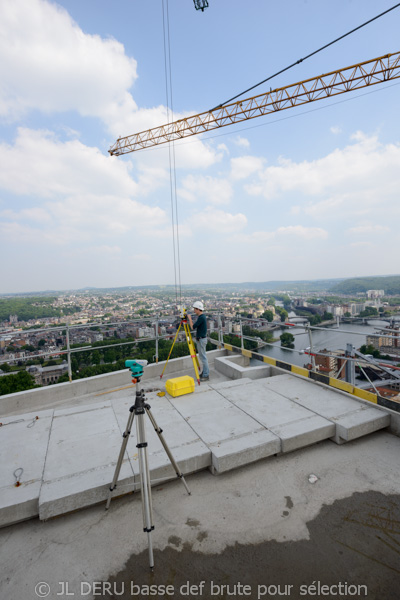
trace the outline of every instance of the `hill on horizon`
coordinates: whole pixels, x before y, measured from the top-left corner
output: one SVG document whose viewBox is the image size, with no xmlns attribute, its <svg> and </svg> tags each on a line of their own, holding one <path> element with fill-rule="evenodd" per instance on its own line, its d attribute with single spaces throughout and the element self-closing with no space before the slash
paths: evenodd
<svg viewBox="0 0 400 600">
<path fill-rule="evenodd" d="M 368 290 L 373 289 L 383 289 L 386 295 L 400 295 L 400 275 L 392 275 L 390 276 L 377 276 L 354 278 L 344 280 L 334 285 L 329 291 L 338 293 L 349 294 L 364 293 Z"/>
</svg>

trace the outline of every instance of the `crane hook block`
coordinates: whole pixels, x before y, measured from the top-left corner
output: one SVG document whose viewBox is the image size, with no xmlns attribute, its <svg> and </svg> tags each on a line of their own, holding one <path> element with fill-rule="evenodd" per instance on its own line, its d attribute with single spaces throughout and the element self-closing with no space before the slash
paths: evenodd
<svg viewBox="0 0 400 600">
<path fill-rule="evenodd" d="M 209 6 L 209 5 L 207 0 L 192 0 L 194 1 L 194 5 L 196 10 L 200 10 L 203 12 L 205 11 L 203 10 Z"/>
</svg>

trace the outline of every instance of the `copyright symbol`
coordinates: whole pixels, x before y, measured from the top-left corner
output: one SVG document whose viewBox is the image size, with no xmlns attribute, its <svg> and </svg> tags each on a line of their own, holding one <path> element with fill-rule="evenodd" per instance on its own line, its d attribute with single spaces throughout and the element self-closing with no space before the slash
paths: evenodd
<svg viewBox="0 0 400 600">
<path fill-rule="evenodd" d="M 50 587 L 48 583 L 44 582 L 39 582 L 35 587 L 35 593 L 38 597 L 43 598 L 47 597 L 50 593 Z"/>
</svg>

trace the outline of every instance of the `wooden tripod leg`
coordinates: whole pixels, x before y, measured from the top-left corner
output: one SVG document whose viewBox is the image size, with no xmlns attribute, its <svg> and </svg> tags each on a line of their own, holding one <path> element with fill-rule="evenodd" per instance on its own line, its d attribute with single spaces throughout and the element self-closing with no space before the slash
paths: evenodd
<svg viewBox="0 0 400 600">
<path fill-rule="evenodd" d="M 190 331 L 189 326 L 187 322 L 184 322 L 184 327 L 190 355 L 192 359 L 195 372 L 197 381 L 200 386 L 199 364 L 199 361 L 196 352 L 196 348 L 195 350 L 194 344 Z"/>
<path fill-rule="evenodd" d="M 166 368 L 171 355 L 173 349 L 179 333 L 182 323 L 182 321 L 181 321 L 178 328 L 172 345 L 167 359 L 166 363 L 162 372 L 160 376 L 160 380 L 163 376 L 164 372 Z"/>
</svg>

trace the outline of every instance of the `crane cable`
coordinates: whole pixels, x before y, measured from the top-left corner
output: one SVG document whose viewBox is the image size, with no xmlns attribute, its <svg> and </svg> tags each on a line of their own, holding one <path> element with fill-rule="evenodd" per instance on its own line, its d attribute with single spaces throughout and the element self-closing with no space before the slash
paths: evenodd
<svg viewBox="0 0 400 600">
<path fill-rule="evenodd" d="M 227 100 L 214 107 L 210 112 L 219 108 L 220 108 L 238 98 L 244 94 L 252 90 L 266 82 L 281 74 L 304 61 L 339 41 L 374 21 L 400 6 L 400 2 L 387 10 L 381 13 L 369 20 L 355 28 L 332 41 L 295 62 L 283 69 L 252 86 L 242 92 Z"/>
<path fill-rule="evenodd" d="M 180 266 L 179 229 L 178 207 L 177 198 L 176 167 L 175 148 L 174 140 L 168 144 L 169 153 L 170 191 L 173 249 L 175 289 L 176 303 L 181 305 L 182 301 L 181 271 Z M 165 77 L 166 97 L 167 119 L 168 125 L 173 119 L 172 72 L 171 65 L 170 33 L 169 20 L 168 0 L 162 0 L 163 29 L 164 49 L 164 61 Z"/>
</svg>

